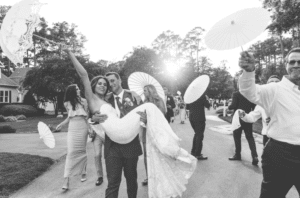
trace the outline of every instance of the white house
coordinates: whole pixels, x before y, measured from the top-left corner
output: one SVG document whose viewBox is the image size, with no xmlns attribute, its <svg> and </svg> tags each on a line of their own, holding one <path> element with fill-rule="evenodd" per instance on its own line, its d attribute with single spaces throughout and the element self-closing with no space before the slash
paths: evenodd
<svg viewBox="0 0 300 198">
<path fill-rule="evenodd" d="M 18 89 L 19 85 L 2 73 L 0 71 L 0 103 L 14 103 L 18 102 Z"/>
</svg>

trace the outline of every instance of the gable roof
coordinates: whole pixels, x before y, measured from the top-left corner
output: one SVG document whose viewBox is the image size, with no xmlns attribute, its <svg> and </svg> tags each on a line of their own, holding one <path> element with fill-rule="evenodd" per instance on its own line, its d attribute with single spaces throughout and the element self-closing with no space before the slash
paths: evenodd
<svg viewBox="0 0 300 198">
<path fill-rule="evenodd" d="M 18 88 L 19 86 L 16 82 L 12 80 L 2 73 L 1 74 L 0 83 L 0 87 L 3 86 L 10 87 L 14 87 Z"/>
<path fill-rule="evenodd" d="M 16 68 L 16 70 L 11 74 L 9 78 L 16 82 L 18 84 L 20 84 L 20 81 L 25 78 L 26 74 L 30 69 L 31 68 L 26 67 L 28 68 Z"/>
</svg>

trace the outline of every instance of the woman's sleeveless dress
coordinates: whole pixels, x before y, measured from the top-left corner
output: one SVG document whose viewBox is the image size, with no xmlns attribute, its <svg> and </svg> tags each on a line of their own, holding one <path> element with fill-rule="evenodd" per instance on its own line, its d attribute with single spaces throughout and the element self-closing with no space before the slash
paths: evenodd
<svg viewBox="0 0 300 198">
<path fill-rule="evenodd" d="M 65 166 L 64 177 L 68 177 L 77 175 L 86 174 L 87 158 L 86 146 L 88 134 L 88 126 L 86 116 L 87 118 L 87 104 L 86 100 L 82 100 L 83 105 L 77 105 L 75 112 L 69 102 L 65 103 L 65 106 L 68 111 L 68 115 L 70 119 L 68 128 L 67 141 L 67 153 Z"/>
<path fill-rule="evenodd" d="M 107 104 L 102 105 L 100 110 L 101 114 L 107 114 L 108 118 L 105 122 L 101 124 L 105 132 L 113 141 L 121 144 L 125 144 L 130 142 L 142 131 L 142 127 L 140 125 L 140 115 L 135 112 L 141 111 L 142 112 L 146 110 L 147 116 L 147 130 L 146 132 L 147 144 L 148 181 L 148 190 L 149 198 L 168 198 L 182 196 L 182 193 L 186 190 L 185 186 L 196 168 L 197 159 L 180 147 L 180 140 L 176 134 L 173 131 L 161 111 L 152 103 L 146 103 L 134 109 L 124 117 L 121 120 L 117 115 L 116 110 L 111 105 Z"/>
</svg>

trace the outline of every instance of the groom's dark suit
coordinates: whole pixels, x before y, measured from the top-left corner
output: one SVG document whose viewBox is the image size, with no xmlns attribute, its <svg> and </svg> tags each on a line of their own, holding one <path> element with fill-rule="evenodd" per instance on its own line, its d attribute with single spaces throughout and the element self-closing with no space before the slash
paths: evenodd
<svg viewBox="0 0 300 198">
<path fill-rule="evenodd" d="M 138 134 L 134 140 L 127 144 L 119 144 L 113 141 L 105 134 L 104 154 L 106 165 L 108 181 L 108 186 L 106 190 L 106 198 L 117 198 L 122 175 L 122 171 L 124 168 L 124 175 L 126 179 L 127 187 L 128 198 L 136 198 L 137 194 L 138 185 L 137 180 L 137 169 L 138 157 L 142 154 L 142 150 Z M 131 93 L 124 91 L 122 102 L 123 109 L 120 109 L 121 114 L 120 119 L 133 109 L 138 106 L 136 102 L 137 101 L 133 101 Z M 133 106 L 125 106 L 125 98 L 129 98 L 133 102 Z M 115 109 L 115 100 L 113 96 L 108 101 Z"/>
</svg>

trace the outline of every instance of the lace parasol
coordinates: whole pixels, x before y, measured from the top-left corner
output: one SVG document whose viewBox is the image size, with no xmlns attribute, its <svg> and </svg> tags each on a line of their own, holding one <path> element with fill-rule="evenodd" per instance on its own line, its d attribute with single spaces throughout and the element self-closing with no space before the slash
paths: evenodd
<svg viewBox="0 0 300 198">
<path fill-rule="evenodd" d="M 2 49 L 5 54 L 14 64 L 19 64 L 17 63 L 23 64 L 23 58 L 26 50 L 30 48 L 33 44 L 32 38 L 33 32 L 40 22 L 39 16 L 38 14 L 42 5 L 44 5 L 37 0 L 23 0 L 11 7 L 11 8 L 7 13 L 3 21 L 0 32 L 0 44 Z"/>
</svg>

